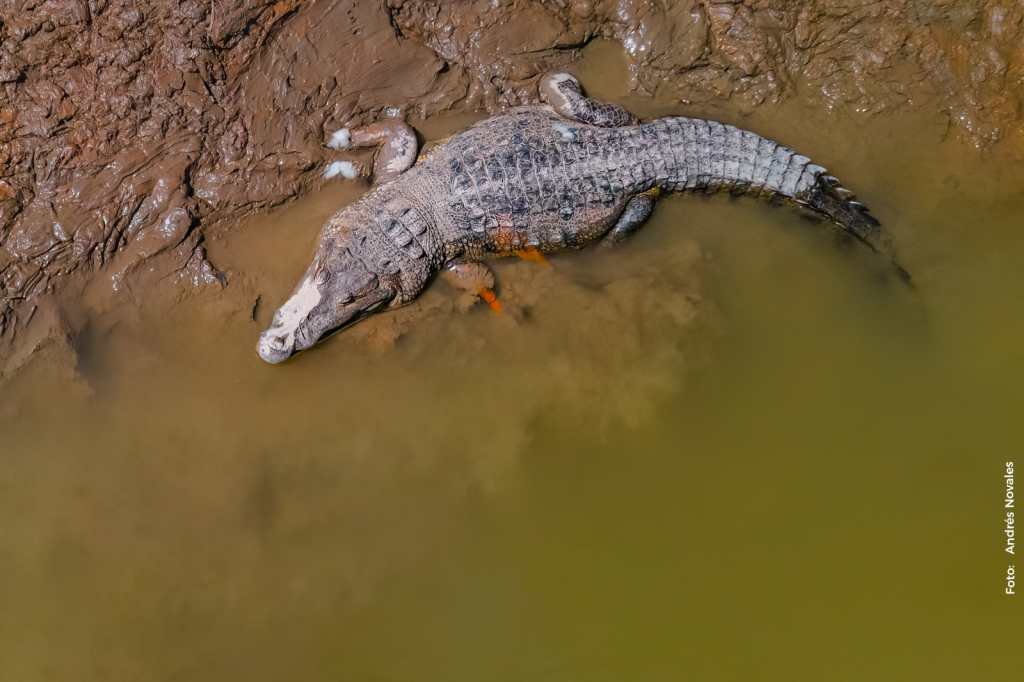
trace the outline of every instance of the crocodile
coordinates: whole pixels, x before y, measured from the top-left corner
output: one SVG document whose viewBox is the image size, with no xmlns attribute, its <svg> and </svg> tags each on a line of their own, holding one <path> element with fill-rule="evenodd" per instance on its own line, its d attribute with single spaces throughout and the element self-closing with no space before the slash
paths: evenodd
<svg viewBox="0 0 1024 682">
<path fill-rule="evenodd" d="M 257 352 L 267 363 L 277 363 L 373 313 L 411 303 L 439 272 L 456 286 L 493 301 L 494 276 L 483 261 L 494 257 L 580 248 L 592 243 L 616 244 L 635 232 L 650 216 L 660 192 L 723 190 L 794 202 L 825 218 L 842 232 L 892 260 L 898 274 L 909 283 L 909 275 L 896 262 L 892 241 L 869 211 L 824 168 L 787 147 L 749 131 L 710 120 L 674 116 L 643 122 L 623 107 L 588 97 L 575 76 L 561 72 L 546 75 L 539 83 L 540 104 L 515 108 L 484 120 L 436 145 L 417 162 L 418 145 L 415 132 L 399 118 L 386 119 L 357 130 L 344 128 L 331 135 L 327 145 L 337 149 L 377 147 L 372 169 L 374 185 L 363 197 L 330 217 L 321 231 L 313 259 L 289 299 L 279 308 L 258 341 Z M 359 172 L 351 162 L 337 161 L 327 166 L 324 175 L 353 177 Z"/>
</svg>

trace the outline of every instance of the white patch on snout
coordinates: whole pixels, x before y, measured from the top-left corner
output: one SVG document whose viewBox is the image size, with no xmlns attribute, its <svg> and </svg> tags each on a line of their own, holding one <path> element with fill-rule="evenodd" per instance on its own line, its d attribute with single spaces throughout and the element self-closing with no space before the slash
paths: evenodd
<svg viewBox="0 0 1024 682">
<path fill-rule="evenodd" d="M 335 131 L 328 140 L 327 146 L 334 149 L 341 150 L 347 149 L 350 145 L 351 141 L 351 136 L 349 128 L 345 127 Z"/>
<path fill-rule="evenodd" d="M 564 141 L 574 141 L 576 138 L 575 130 L 563 123 L 555 123 L 553 126 L 554 130 L 559 133 Z"/>
<path fill-rule="evenodd" d="M 355 179 L 358 175 L 358 171 L 353 163 L 348 161 L 334 161 L 326 166 L 323 173 L 324 179 L 329 179 L 340 175 L 347 179 Z"/>
<path fill-rule="evenodd" d="M 286 348 L 292 348 L 296 331 L 298 326 L 320 302 L 322 295 L 311 277 L 307 277 L 293 296 L 281 306 L 275 316 L 275 322 L 267 333 L 280 337 L 284 337 Z"/>
</svg>

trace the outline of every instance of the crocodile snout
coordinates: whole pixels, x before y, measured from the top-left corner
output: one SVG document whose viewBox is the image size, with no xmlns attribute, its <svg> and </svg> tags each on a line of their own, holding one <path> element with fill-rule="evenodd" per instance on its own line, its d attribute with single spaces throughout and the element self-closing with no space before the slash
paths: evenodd
<svg viewBox="0 0 1024 682">
<path fill-rule="evenodd" d="M 282 334 L 273 329 L 269 329 L 261 334 L 257 347 L 257 351 L 261 359 L 270 364 L 276 364 L 282 362 L 290 357 L 294 351 L 294 340 L 286 334 Z"/>
</svg>

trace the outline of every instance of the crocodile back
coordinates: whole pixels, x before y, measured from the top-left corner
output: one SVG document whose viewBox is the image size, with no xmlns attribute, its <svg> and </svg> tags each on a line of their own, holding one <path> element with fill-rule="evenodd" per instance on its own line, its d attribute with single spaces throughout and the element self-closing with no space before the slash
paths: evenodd
<svg viewBox="0 0 1024 682">
<path fill-rule="evenodd" d="M 633 197 L 656 186 L 667 191 L 724 189 L 768 197 L 780 195 L 829 217 L 851 235 L 891 257 L 891 246 L 875 220 L 825 169 L 787 147 L 756 134 L 716 122 L 672 116 L 634 125 L 598 126 L 565 118 L 545 106 L 519 107 L 483 121 L 440 144 L 408 172 L 381 190 L 407 200 L 433 229 L 428 234 L 431 244 L 420 242 L 434 264 L 460 258 L 477 260 L 530 248 L 549 251 L 581 247 L 607 233 Z M 374 207 L 400 237 L 404 249 L 407 237 L 395 226 L 391 212 L 379 200 Z"/>
<path fill-rule="evenodd" d="M 438 198 L 441 226 L 451 242 L 470 256 L 500 255 L 531 247 L 546 251 L 582 246 L 606 232 L 632 196 L 654 185 L 655 178 L 644 169 L 643 139 L 638 127 L 603 128 L 566 120 L 544 107 L 523 107 L 487 120 L 451 138 L 412 170 L 426 179 L 442 181 Z"/>
</svg>

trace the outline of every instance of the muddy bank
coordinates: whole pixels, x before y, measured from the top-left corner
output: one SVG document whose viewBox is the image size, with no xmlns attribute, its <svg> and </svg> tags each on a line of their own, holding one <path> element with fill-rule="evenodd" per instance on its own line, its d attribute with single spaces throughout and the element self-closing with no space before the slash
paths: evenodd
<svg viewBox="0 0 1024 682">
<path fill-rule="evenodd" d="M 0 198 L 0 332 L 9 348 L 35 315 L 47 317 L 43 327 L 64 327 L 65 312 L 49 310 L 43 295 L 62 289 L 78 290 L 101 272 L 104 286 L 92 287 L 102 305 L 103 291 L 134 289 L 137 299 L 153 286 L 216 284 L 221 278 L 204 256 L 203 228 L 288 199 L 307 187 L 322 153 L 323 127 L 376 116 L 384 106 L 435 101 L 445 89 L 434 82 L 444 63 L 425 47 L 400 43 L 385 14 L 375 3 L 216 2 L 49 2 L 30 7 L 8 3 L 3 12 L 0 78 L 4 92 Z"/>
<path fill-rule="evenodd" d="M 631 88 L 680 103 L 723 102 L 741 112 L 796 96 L 822 107 L 871 113 L 926 106 L 947 114 L 951 129 L 981 147 L 997 142 L 1012 155 L 1024 153 L 1020 111 L 1024 70 L 1024 8 L 1011 2 L 885 0 L 877 3 L 815 1 L 794 6 L 780 0 L 660 3 L 629 0 L 614 2 L 255 2 L 100 2 L 4 2 L 0 14 L 0 371 L 20 364 L 34 348 L 50 339 L 73 349 L 82 324 L 81 303 L 101 309 L 116 295 L 141 303 L 155 292 L 184 292 L 196 286 L 221 286 L 229 281 L 207 258 L 203 240 L 253 211 L 272 207 L 312 187 L 324 163 L 338 157 L 323 146 L 325 131 L 387 115 L 427 116 L 449 110 L 491 110 L 533 100 L 537 75 L 575 60 L 581 47 L 597 36 L 617 40 L 629 56 Z"/>
<path fill-rule="evenodd" d="M 726 99 L 741 111 L 798 94 L 823 107 L 866 112 L 890 111 L 908 106 L 930 105 L 948 114 L 951 125 L 972 142 L 983 146 L 1006 138 L 1024 152 L 1024 130 L 1020 121 L 1024 54 L 1024 7 L 1010 1 L 888 0 L 870 3 L 828 0 L 794 3 L 783 0 L 692 0 L 669 3 L 634 0 L 575 0 L 570 2 L 506 3 L 495 9 L 489 3 L 409 2 L 391 0 L 395 21 L 402 34 L 423 41 L 448 62 L 464 69 L 471 84 L 469 100 L 482 102 L 488 109 L 533 101 L 533 76 L 558 49 L 580 45 L 597 35 L 619 41 L 631 60 L 630 87 L 644 93 L 670 96 L 681 103 Z"/>
</svg>

